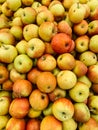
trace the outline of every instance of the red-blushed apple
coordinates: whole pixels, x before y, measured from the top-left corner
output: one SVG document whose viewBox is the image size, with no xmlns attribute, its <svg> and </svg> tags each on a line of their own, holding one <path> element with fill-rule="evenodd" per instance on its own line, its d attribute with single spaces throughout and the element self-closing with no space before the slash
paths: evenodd
<svg viewBox="0 0 98 130">
<path fill-rule="evenodd" d="M 32 118 L 36 118 L 40 117 L 41 113 L 42 115 L 42 110 L 36 110 L 31 107 L 30 107 L 29 111 L 27 115 L 27 117 Z"/>
<path fill-rule="evenodd" d="M 81 61 L 80 60 L 76 60 L 75 65 L 75 66 L 72 71 L 76 74 L 77 77 L 82 77 L 80 76 L 86 75 L 86 74 L 88 70 L 87 66 Z"/>
<path fill-rule="evenodd" d="M 64 130 L 76 130 L 78 128 L 78 124 L 73 118 L 69 118 L 71 119 L 68 119 L 62 122 L 62 126 Z"/>
<path fill-rule="evenodd" d="M 71 52 L 72 50 L 71 46 L 72 47 L 73 46 L 73 42 L 70 36 L 65 33 L 59 33 L 55 34 L 51 40 L 51 45 L 53 49 L 56 53 L 63 54 L 61 53 Z M 74 48 L 73 47 L 73 49 L 74 49 Z"/>
<path fill-rule="evenodd" d="M 83 35 L 78 37 L 75 39 L 75 50 L 80 53 L 81 53 L 88 50 L 89 46 L 89 43 L 90 39 L 87 35 Z"/>
<path fill-rule="evenodd" d="M 29 119 L 26 124 L 26 130 L 40 130 L 40 124 L 41 120 L 35 118 L 33 119 Z"/>
<path fill-rule="evenodd" d="M 92 35 L 98 34 L 98 20 L 94 20 L 90 21 L 88 25 L 88 29 L 87 34 L 90 36 L 94 36 Z"/>
<path fill-rule="evenodd" d="M 82 21 L 77 24 L 75 24 L 73 25 L 73 29 L 74 33 L 78 35 L 78 36 L 85 35 L 87 33 L 88 29 L 88 23 L 84 18 Z"/>
<path fill-rule="evenodd" d="M 12 91 L 13 86 L 13 82 L 9 79 L 8 79 L 2 83 L 2 89 L 8 91 Z"/>
<path fill-rule="evenodd" d="M 9 73 L 8 69 L 4 66 L 1 65 L 0 68 L 0 84 L 1 84 L 6 81 L 9 77 Z"/>
<path fill-rule="evenodd" d="M 93 120 L 92 116 L 89 120 L 81 125 L 79 125 L 79 130 L 97 130 L 98 128 L 98 124 L 94 118 Z"/>
<path fill-rule="evenodd" d="M 56 87 L 53 91 L 48 94 L 50 101 L 54 102 L 56 100 L 59 98 L 66 97 L 66 91 L 58 87 Z"/>
<path fill-rule="evenodd" d="M 93 83 L 91 87 L 91 88 L 95 94 L 98 94 L 98 83 Z"/>
<path fill-rule="evenodd" d="M 84 102 L 89 96 L 90 91 L 88 86 L 86 86 L 88 85 L 82 82 L 78 81 L 77 82 L 73 88 L 69 90 L 69 95 L 72 100 L 76 102 Z"/>
<path fill-rule="evenodd" d="M 89 45 L 89 50 L 95 53 L 98 53 L 98 44 L 97 46 L 98 35 L 94 35 L 90 38 Z"/>
<path fill-rule="evenodd" d="M 47 7 L 50 5 L 51 1 L 52 0 L 42 0 L 41 3 L 43 5 Z"/>
<path fill-rule="evenodd" d="M 21 6 L 22 4 L 21 0 L 15 0 L 13 3 L 13 0 L 7 0 L 6 3 L 7 1 L 8 8 L 9 8 L 13 11 L 14 11 L 18 10 Z"/>
<path fill-rule="evenodd" d="M 70 25 L 69 25 L 67 21 L 63 20 L 61 20 L 60 22 L 59 20 L 57 27 L 58 27 L 58 31 L 62 33 L 65 33 L 71 37 L 72 37 L 72 29 Z"/>
<path fill-rule="evenodd" d="M 19 79 L 26 79 L 26 73 L 22 73 L 18 72 L 15 68 L 12 68 L 9 73 L 11 74 L 9 76 L 11 81 L 14 82 Z"/>
<path fill-rule="evenodd" d="M 3 44 L 0 46 L 0 61 L 4 63 L 12 63 L 17 55 L 18 55 L 17 48 L 16 50 L 15 46 L 11 45 L 7 45 Z"/>
<path fill-rule="evenodd" d="M 98 114 L 98 103 L 97 105 L 98 99 L 98 95 L 93 95 L 89 97 L 88 100 L 87 104 L 89 109 L 91 113 L 96 114 Z"/>
<path fill-rule="evenodd" d="M 31 6 L 33 4 L 34 0 L 22 0 L 22 4 L 25 6 Z"/>
<path fill-rule="evenodd" d="M 79 23 L 84 19 L 86 10 L 82 4 L 77 2 L 73 4 L 72 3 L 71 7 L 70 7 L 68 12 L 69 18 L 72 22 L 76 24 L 77 23 Z M 80 16 L 80 14 L 81 14 L 81 15 Z"/>
<path fill-rule="evenodd" d="M 24 26 L 23 31 L 23 36 L 26 41 L 28 41 L 32 39 L 33 38 L 38 38 L 38 27 L 39 29 L 38 25 L 32 24 L 28 24 Z"/>
<path fill-rule="evenodd" d="M 34 110 L 43 110 L 48 106 L 49 102 L 49 98 L 47 94 L 46 93 L 42 93 L 39 89 L 36 89 L 32 91 L 29 97 L 29 102 L 31 106 Z"/>
<path fill-rule="evenodd" d="M 50 43 L 49 42 L 45 42 L 45 52 L 44 53 L 48 54 L 55 55 L 55 53 Z"/>
<path fill-rule="evenodd" d="M 31 58 L 37 58 L 43 55 L 43 54 L 45 50 L 45 43 L 43 42 L 44 41 L 39 38 L 32 38 L 32 39 L 28 41 L 28 45 L 26 50 L 26 54 Z"/>
<path fill-rule="evenodd" d="M 98 65 L 94 64 L 96 65 L 93 65 L 89 66 L 87 74 L 87 76 L 90 80 L 92 83 L 98 83 Z"/>
<path fill-rule="evenodd" d="M 88 107 L 85 103 L 81 102 L 82 103 L 75 103 L 74 106 L 74 113 L 73 117 L 76 122 L 81 122 L 82 123 L 87 122 L 90 118 L 90 112 Z"/>
<path fill-rule="evenodd" d="M 23 97 L 24 98 L 14 98 L 11 103 L 9 109 L 9 113 L 12 117 L 16 118 L 20 118 L 21 119 L 25 117 L 28 113 L 30 106 L 29 100 L 27 98 Z"/>
<path fill-rule="evenodd" d="M 11 98 L 9 97 L 4 96 L 0 97 L 0 116 L 5 115 L 7 115 L 9 113 L 9 109 L 11 101 Z"/>
<path fill-rule="evenodd" d="M 46 108 L 41 112 L 45 115 L 44 116 L 52 115 L 52 107 L 53 103 L 51 102 L 50 102 L 47 108 Z"/>
<path fill-rule="evenodd" d="M 38 89 L 42 92 L 45 93 L 49 93 L 53 91 L 56 87 L 57 84 L 56 79 L 56 78 L 51 71 L 44 71 L 42 72 L 38 75 L 36 84 Z M 43 85 L 42 86 L 42 84 L 43 84 Z"/>
<path fill-rule="evenodd" d="M 90 13 L 90 17 L 89 15 L 90 19 L 91 20 L 98 20 L 98 7 L 97 7 L 92 11 Z"/>
<path fill-rule="evenodd" d="M 45 129 L 49 130 L 51 129 L 52 130 L 62 130 L 62 122 L 58 120 L 52 115 L 47 115 L 49 116 L 45 116 L 42 120 L 40 124 L 40 130 L 47 130 Z"/>
<path fill-rule="evenodd" d="M 13 84 L 13 93 L 14 97 L 28 97 L 31 93 L 33 89 L 33 86 L 31 82 L 25 79 L 20 79 L 16 80 Z"/>
<path fill-rule="evenodd" d="M 60 88 L 66 90 L 68 90 L 74 87 L 77 82 L 77 78 L 75 74 L 75 73 L 70 70 L 63 70 L 59 72 L 57 76 L 57 83 Z"/>
<path fill-rule="evenodd" d="M 71 101 L 72 100 L 70 100 L 66 98 L 60 98 L 55 101 L 54 102 L 52 106 L 52 112 L 55 118 L 59 120 L 60 121 L 65 121 L 73 117 L 74 113 L 74 107 Z"/>
<path fill-rule="evenodd" d="M 33 66 L 33 61 L 28 55 L 24 54 L 20 54 L 16 56 L 14 60 L 14 66 L 17 71 L 21 73 L 26 73 L 30 71 Z M 24 61 L 24 59 L 25 59 L 25 60 Z"/>
<path fill-rule="evenodd" d="M 24 25 L 29 24 L 31 24 L 35 22 L 37 13 L 35 9 L 31 7 L 27 7 L 26 5 L 25 9 L 24 7 L 21 14 L 21 18 Z"/>
<path fill-rule="evenodd" d="M 8 115 L 3 115 L 5 116 L 0 116 L 0 128 L 1 130 L 5 129 L 6 126 L 10 118 L 10 116 Z"/>
<path fill-rule="evenodd" d="M 32 5 L 31 7 L 35 9 L 37 13 L 37 14 L 42 11 L 49 9 L 48 8 L 40 3 L 41 2 L 35 1 Z"/>
<path fill-rule="evenodd" d="M 25 119 L 22 119 L 11 117 L 8 121 L 6 126 L 6 130 L 14 130 L 12 129 L 19 130 L 25 130 L 26 126 L 26 122 Z"/>
<path fill-rule="evenodd" d="M 74 56 L 69 53 L 62 53 L 64 54 L 60 54 L 57 58 L 57 67 L 58 65 L 59 69 L 64 70 L 71 70 L 75 67 L 76 63 L 76 61 L 74 57 Z"/>
<path fill-rule="evenodd" d="M 97 57 L 95 53 L 89 50 L 82 52 L 79 57 L 79 60 L 84 63 L 87 67 L 90 66 L 94 65 L 94 63 L 95 65 L 97 61 Z"/>
<path fill-rule="evenodd" d="M 48 54 L 43 54 L 42 56 L 38 58 L 37 62 L 37 66 L 39 70 L 44 71 L 52 71 L 56 66 L 57 65 L 56 60 L 53 56 L 54 55 Z"/>
<path fill-rule="evenodd" d="M 43 22 L 39 27 L 39 31 L 38 32 L 39 36 L 42 40 L 46 42 L 50 42 L 52 38 L 57 32 L 57 26 L 54 22 L 46 21 L 47 22 Z"/>
<path fill-rule="evenodd" d="M 41 25 L 42 23 L 47 21 L 54 22 L 54 17 L 51 11 L 47 9 L 47 10 L 40 11 L 37 15 L 36 18 L 37 25 Z"/>
</svg>

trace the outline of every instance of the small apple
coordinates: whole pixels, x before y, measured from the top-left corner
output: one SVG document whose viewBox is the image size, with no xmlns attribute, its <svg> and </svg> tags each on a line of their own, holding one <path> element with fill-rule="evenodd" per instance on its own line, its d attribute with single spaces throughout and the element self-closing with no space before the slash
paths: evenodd
<svg viewBox="0 0 98 130">
<path fill-rule="evenodd" d="M 11 130 L 15 129 L 16 130 L 25 130 L 26 124 L 26 123 L 25 119 L 21 119 L 12 117 L 8 120 L 6 127 L 6 130 Z"/>
<path fill-rule="evenodd" d="M 93 83 L 91 87 L 91 88 L 95 94 L 98 94 L 98 83 Z"/>
<path fill-rule="evenodd" d="M 54 75 L 55 76 L 59 75 L 58 74 L 61 70 L 57 67 L 55 67 L 52 71 L 52 72 Z"/>
<path fill-rule="evenodd" d="M 93 20 L 98 20 L 98 7 L 97 7 L 92 11 L 91 11 L 90 15 L 90 19 Z"/>
<path fill-rule="evenodd" d="M 33 65 L 33 61 L 32 60 L 28 55 L 24 54 L 20 54 L 17 56 L 16 57 L 14 60 L 14 66 L 17 71 L 21 73 L 28 73 L 26 72 L 30 71 L 30 69 L 31 69 Z M 24 59 L 25 59 L 25 60 L 24 61 Z"/>
<path fill-rule="evenodd" d="M 26 41 L 28 41 L 32 39 L 33 38 L 38 38 L 38 29 L 39 29 L 38 25 L 32 24 L 28 24 L 24 26 L 23 31 L 23 36 Z"/>
<path fill-rule="evenodd" d="M 43 5 L 48 7 L 50 5 L 51 1 L 52 0 L 42 0 L 41 3 Z"/>
<path fill-rule="evenodd" d="M 2 83 L 2 89 L 8 91 L 12 91 L 13 86 L 13 82 L 9 79 L 8 79 Z"/>
<path fill-rule="evenodd" d="M 48 54 L 55 55 L 55 53 L 50 43 L 49 42 L 45 42 L 45 53 Z"/>
<path fill-rule="evenodd" d="M 67 1 L 69 0 L 63 0 L 62 5 L 63 3 L 64 8 L 69 10 L 69 9 L 73 3 L 73 0 Z"/>
<path fill-rule="evenodd" d="M 41 112 L 45 115 L 44 116 L 52 115 L 52 107 L 53 103 L 51 102 L 50 102 L 47 108 L 46 108 Z"/>
<path fill-rule="evenodd" d="M 34 0 L 22 0 L 22 4 L 25 6 L 31 6 L 33 4 Z"/>
<path fill-rule="evenodd" d="M 74 106 L 74 116 L 73 117 L 75 121 L 83 123 L 88 121 L 90 118 L 90 112 L 88 107 L 85 103 L 81 102 L 82 103 L 75 103 Z"/>
<path fill-rule="evenodd" d="M 13 17 L 12 21 L 9 23 L 11 27 L 12 26 L 19 26 L 23 27 L 23 23 L 20 16 L 16 16 L 18 17 Z"/>
<path fill-rule="evenodd" d="M 45 49 L 45 43 L 43 42 L 44 41 L 39 38 L 32 38 L 32 39 L 28 41 L 27 47 L 26 50 L 26 54 L 31 58 L 37 58 L 41 57 L 44 53 Z"/>
<path fill-rule="evenodd" d="M 1 126 L 0 124 L 0 130 L 6 129 L 5 128 L 10 118 L 10 116 L 8 115 L 3 115 L 5 116 L 0 116 L 0 122 Z"/>
<path fill-rule="evenodd" d="M 9 109 L 9 113 L 12 117 L 22 119 L 23 118 L 28 114 L 30 106 L 29 101 L 28 99 L 24 97 L 25 98 L 14 98 L 11 103 Z"/>
<path fill-rule="evenodd" d="M 16 50 L 15 46 L 11 45 L 7 45 L 3 44 L 0 46 L 0 61 L 4 63 L 12 63 L 17 55 L 18 55 L 17 48 Z"/>
<path fill-rule="evenodd" d="M 6 90 L 2 90 L 1 92 L 0 90 L 0 97 L 7 97 L 11 98 L 11 92 Z"/>
<path fill-rule="evenodd" d="M 72 100 L 76 102 L 84 102 L 89 96 L 90 91 L 89 88 L 85 83 L 78 81 L 75 86 L 71 89 L 69 91 L 69 95 Z"/>
<path fill-rule="evenodd" d="M 37 111 L 42 110 L 43 110 L 48 106 L 49 102 L 49 98 L 47 94 L 46 93 L 42 93 L 39 89 L 36 89 L 32 91 L 29 97 L 29 101 L 31 106 L 34 110 L 39 110 Z"/>
<path fill-rule="evenodd" d="M 55 118 L 59 120 L 60 121 L 65 121 L 71 118 L 72 118 L 72 117 L 74 114 L 74 107 L 71 101 L 72 100 L 70 100 L 66 98 L 60 98 L 55 101 L 54 102 L 52 106 L 52 112 Z"/>
<path fill-rule="evenodd" d="M 77 77 L 76 77 L 75 73 L 70 70 L 63 70 L 59 72 L 57 76 L 57 83 L 60 88 L 66 90 L 70 89 L 74 87 L 77 81 Z"/>
</svg>

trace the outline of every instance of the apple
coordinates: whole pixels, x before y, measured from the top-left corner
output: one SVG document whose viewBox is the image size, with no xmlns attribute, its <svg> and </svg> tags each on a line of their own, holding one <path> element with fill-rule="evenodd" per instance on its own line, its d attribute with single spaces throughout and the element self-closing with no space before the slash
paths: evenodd
<svg viewBox="0 0 98 130">
<path fill-rule="evenodd" d="M 75 66 L 72 71 L 76 74 L 77 77 L 82 77 L 80 76 L 86 75 L 86 74 L 88 70 L 87 66 L 81 61 L 80 60 L 76 60 L 75 64 L 76 62 Z"/>
<path fill-rule="evenodd" d="M 21 73 L 26 73 L 30 71 L 33 66 L 33 62 L 31 58 L 27 55 L 25 54 L 20 54 L 17 56 L 16 57 L 14 60 L 14 66 L 17 71 Z M 25 59 L 25 60 L 24 61 L 24 59 Z"/>
<path fill-rule="evenodd" d="M 21 73 L 19 72 L 14 68 L 12 68 L 9 73 L 10 73 L 9 76 L 11 81 L 14 82 L 19 79 L 26 79 L 26 74 L 25 73 Z"/>
<path fill-rule="evenodd" d="M 32 5 L 31 7 L 35 9 L 38 15 L 38 13 L 45 10 L 46 12 L 48 8 L 40 3 L 41 2 L 35 1 Z"/>
<path fill-rule="evenodd" d="M 42 92 L 38 89 L 36 89 L 38 88 L 34 89 L 31 93 L 29 97 L 29 102 L 31 106 L 34 110 L 43 110 L 48 106 L 49 102 L 49 98 L 47 94 Z"/>
<path fill-rule="evenodd" d="M 29 24 L 31 24 L 35 22 L 37 13 L 35 9 L 31 7 L 26 7 L 24 8 L 23 9 L 21 14 L 21 18 L 24 25 Z"/>
<path fill-rule="evenodd" d="M 29 119 L 26 124 L 26 130 L 40 130 L 40 122 L 42 122 L 38 119 L 34 118 L 35 119 Z"/>
<path fill-rule="evenodd" d="M 79 130 L 97 130 L 98 128 L 98 124 L 94 118 L 93 120 L 92 116 L 89 120 L 81 125 L 79 125 Z"/>
<path fill-rule="evenodd" d="M 98 1 L 96 0 L 88 0 L 86 4 L 89 6 L 91 11 L 94 11 L 98 6 Z"/>
<path fill-rule="evenodd" d="M 23 23 L 20 16 L 16 16 L 18 17 L 13 17 L 12 21 L 9 23 L 11 27 L 12 26 L 19 26 L 23 27 Z"/>
<path fill-rule="evenodd" d="M 84 18 L 82 21 L 78 23 L 73 25 L 73 30 L 75 34 L 79 36 L 84 35 L 87 33 L 88 29 L 88 23 Z"/>
<path fill-rule="evenodd" d="M 9 109 L 9 113 L 12 117 L 22 119 L 23 118 L 28 114 L 30 106 L 29 101 L 27 98 L 23 97 L 24 98 L 14 98 L 11 103 Z"/>
<path fill-rule="evenodd" d="M 76 63 L 76 61 L 74 57 L 74 56 L 69 53 L 62 53 L 64 54 L 60 54 L 57 58 L 57 67 L 58 65 L 59 69 L 64 70 L 71 70 L 75 67 Z"/>
<path fill-rule="evenodd" d="M 44 41 L 39 38 L 32 38 L 32 39 L 28 41 L 27 49 L 26 50 L 26 54 L 31 58 L 37 58 L 41 57 L 44 53 L 45 49 L 45 43 L 43 42 Z"/>
<path fill-rule="evenodd" d="M 28 97 L 32 91 L 33 90 L 33 86 L 30 81 L 29 81 L 25 79 L 20 79 L 16 80 L 13 84 L 13 93 L 14 97 Z"/>
<path fill-rule="evenodd" d="M 82 82 L 78 81 L 77 82 L 73 88 L 69 90 L 69 95 L 72 100 L 76 102 L 84 102 L 89 96 L 90 91 L 88 86 L 86 86 L 88 85 Z"/>
<path fill-rule="evenodd" d="M 52 72 L 54 75 L 55 76 L 59 75 L 58 74 L 61 70 L 57 67 L 55 67 L 52 71 Z"/>
<path fill-rule="evenodd" d="M 79 60 L 83 62 L 86 66 L 90 66 L 96 64 L 97 60 L 97 57 L 95 53 L 89 50 L 82 52 L 79 57 Z"/>
<path fill-rule="evenodd" d="M 0 84 L 1 84 L 6 81 L 9 77 L 9 72 L 6 67 L 1 65 L 0 68 Z"/>
<path fill-rule="evenodd" d="M 72 118 L 69 119 L 62 122 L 62 124 L 63 130 L 76 130 L 78 127 L 78 125 L 76 121 Z"/>
<path fill-rule="evenodd" d="M 47 130 L 45 129 L 49 130 L 51 129 L 52 130 L 62 130 L 62 122 L 58 120 L 52 115 L 47 115 L 49 116 L 45 116 L 42 120 L 40 124 L 40 130 Z M 47 126 L 48 126 L 48 127 L 47 128 Z"/>
<path fill-rule="evenodd" d="M 28 45 L 27 41 L 23 39 L 21 40 L 18 42 L 17 42 L 16 46 L 15 46 L 19 54 L 26 54 L 26 49 Z"/>
<path fill-rule="evenodd" d="M 70 52 L 75 48 L 70 48 L 73 46 L 73 42 L 70 36 L 65 33 L 58 33 L 54 35 L 51 40 L 51 45 L 53 49 L 56 53 L 60 54 L 68 52 Z"/>
<path fill-rule="evenodd" d="M 92 83 L 98 83 L 98 70 L 97 72 L 98 68 L 97 70 L 98 66 L 96 63 L 95 65 L 91 65 L 88 69 L 87 76 L 90 80 Z"/>
<path fill-rule="evenodd" d="M 74 87 L 77 81 L 77 77 L 76 77 L 75 73 L 70 70 L 63 70 L 59 72 L 57 76 L 57 83 L 60 88 L 66 90 L 68 90 Z"/>
<path fill-rule="evenodd" d="M 44 71 L 52 71 L 56 66 L 57 65 L 56 60 L 51 54 L 43 54 L 42 56 L 38 58 L 37 62 L 37 66 L 39 70 Z"/>
<path fill-rule="evenodd" d="M 89 47 L 89 43 L 90 39 L 87 35 L 83 35 L 78 37 L 75 39 L 75 50 L 80 53 L 87 51 Z"/>
<path fill-rule="evenodd" d="M 48 7 L 50 5 L 51 1 L 52 0 L 42 0 L 41 3 L 43 5 Z"/>
<path fill-rule="evenodd" d="M 64 8 L 69 10 L 69 9 L 73 3 L 73 0 L 67 1 L 69 0 L 63 0 L 62 5 L 63 3 Z"/>
<path fill-rule="evenodd" d="M 0 98 L 3 97 L 7 97 L 11 98 L 11 92 L 6 90 L 2 90 L 1 92 L 0 90 Z"/>
<path fill-rule="evenodd" d="M 21 15 L 23 11 L 23 9 L 24 8 L 20 7 L 14 12 L 14 15 L 13 13 L 14 18 L 19 17 L 21 18 Z"/>
<path fill-rule="evenodd" d="M 25 6 L 31 6 L 33 4 L 34 0 L 22 0 L 22 4 Z"/>
<path fill-rule="evenodd" d="M 0 15 L 0 29 L 7 28 L 9 27 L 9 21 L 6 16 L 2 15 Z"/>
<path fill-rule="evenodd" d="M 47 108 L 46 108 L 41 112 L 45 115 L 44 116 L 52 115 L 52 107 L 53 103 L 51 102 L 50 102 Z"/>
<path fill-rule="evenodd" d="M 89 1 L 87 0 L 79 0 L 80 3 L 85 4 Z"/>
<path fill-rule="evenodd" d="M 6 0 L 8 6 L 12 11 L 16 11 L 20 6 L 21 8 L 22 3 L 21 0 L 15 0 L 13 3 L 13 0 Z"/>
<path fill-rule="evenodd" d="M 11 101 L 11 98 L 9 97 L 4 96 L 0 97 L 0 116 L 1 116 L 5 115 L 9 113 L 9 109 Z"/>
<path fill-rule="evenodd" d="M 90 112 L 88 107 L 85 103 L 81 102 L 82 103 L 75 103 L 74 106 L 74 116 L 73 117 L 75 121 L 83 123 L 88 121 L 90 118 Z"/>
<path fill-rule="evenodd" d="M 72 103 L 69 99 L 65 98 L 61 98 L 57 99 L 57 100 L 53 102 L 52 108 L 52 112 L 55 118 L 59 120 L 60 121 L 65 121 L 73 117 L 74 113 L 74 107 Z"/>
<path fill-rule="evenodd" d="M 32 118 L 37 118 L 42 114 L 42 110 L 36 110 L 31 107 L 30 108 L 28 112 L 27 117 Z"/>
<path fill-rule="evenodd" d="M 43 22 L 39 27 L 39 31 L 38 32 L 39 36 L 42 40 L 46 42 L 50 42 L 52 38 L 57 32 L 57 26 L 54 22 L 46 21 L 47 22 Z"/>
<path fill-rule="evenodd" d="M 98 114 L 96 115 L 97 114 L 92 114 L 91 112 L 91 119 L 92 117 L 95 121 L 96 120 L 97 123 L 98 121 Z"/>
<path fill-rule="evenodd" d="M 79 23 L 84 19 L 86 10 L 85 9 L 83 5 L 81 3 L 77 2 L 73 4 L 72 3 L 71 7 L 70 7 L 68 12 L 69 18 L 72 22 L 76 24 L 77 23 Z M 80 14 L 81 14 L 81 15 L 80 16 Z"/>
<path fill-rule="evenodd" d="M 2 89 L 8 91 L 12 91 L 13 83 L 10 79 L 8 79 L 2 83 Z"/>
<path fill-rule="evenodd" d="M 50 54 L 54 56 L 55 54 L 55 53 L 50 43 L 49 42 L 45 42 L 45 52 L 46 54 Z"/>
<path fill-rule="evenodd" d="M 3 115 L 5 116 L 0 116 L 0 125 L 1 123 L 0 128 L 1 130 L 5 129 L 6 126 L 10 118 L 9 115 Z"/>
<path fill-rule="evenodd" d="M 15 129 L 16 130 L 25 130 L 26 124 L 26 123 L 25 119 L 21 119 L 12 117 L 8 120 L 6 127 L 6 130 L 11 130 Z"/>
<path fill-rule="evenodd" d="M 48 94 L 50 101 L 54 102 L 56 100 L 59 98 L 66 97 L 66 91 L 58 87 L 56 87 L 53 91 Z"/>
<path fill-rule="evenodd" d="M 0 46 L 0 61 L 4 63 L 12 63 L 17 55 L 18 55 L 17 48 L 16 50 L 15 46 L 11 45 L 7 45 L 3 44 Z"/>
<path fill-rule="evenodd" d="M 42 23 L 47 21 L 54 22 L 54 17 L 51 11 L 47 9 L 47 10 L 40 11 L 37 15 L 36 18 L 37 25 L 41 25 Z"/>
<path fill-rule="evenodd" d="M 93 83 L 91 87 L 91 88 L 95 94 L 98 94 L 98 83 Z"/>
<path fill-rule="evenodd" d="M 87 3 L 84 3 L 83 5 L 86 10 L 84 19 L 88 18 L 89 20 L 92 10 L 91 12 L 90 8 Z"/>
<path fill-rule="evenodd" d="M 93 20 L 98 20 L 98 7 L 97 7 L 92 11 L 91 11 L 90 15 L 90 19 Z"/>
<path fill-rule="evenodd" d="M 98 34 L 98 20 L 94 20 L 90 21 L 88 25 L 88 29 L 87 34 L 90 36 L 94 36 L 92 35 Z"/>
<path fill-rule="evenodd" d="M 95 53 L 98 53 L 98 44 L 97 46 L 96 42 L 98 38 L 98 35 L 93 35 L 90 39 L 89 46 L 89 50 Z"/>
<path fill-rule="evenodd" d="M 33 38 L 38 38 L 38 29 L 39 29 L 38 25 L 32 24 L 28 24 L 24 26 L 23 31 L 23 36 L 26 41 L 28 41 L 32 39 Z"/>
</svg>

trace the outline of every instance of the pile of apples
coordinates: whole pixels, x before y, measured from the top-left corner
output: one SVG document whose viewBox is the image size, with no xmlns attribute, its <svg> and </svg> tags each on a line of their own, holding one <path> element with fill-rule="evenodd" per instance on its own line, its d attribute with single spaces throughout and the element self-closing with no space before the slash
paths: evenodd
<svg viewBox="0 0 98 130">
<path fill-rule="evenodd" d="M 0 0 L 0 130 L 98 130 L 98 0 Z"/>
</svg>

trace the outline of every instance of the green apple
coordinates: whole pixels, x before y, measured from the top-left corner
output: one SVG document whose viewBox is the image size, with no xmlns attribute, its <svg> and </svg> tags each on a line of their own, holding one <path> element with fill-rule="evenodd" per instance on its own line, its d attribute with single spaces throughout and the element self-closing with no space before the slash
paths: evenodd
<svg viewBox="0 0 98 130">
<path fill-rule="evenodd" d="M 23 36 L 26 41 L 28 41 L 32 39 L 33 38 L 38 38 L 38 29 L 39 29 L 38 25 L 32 24 L 28 24 L 24 26 L 26 27 L 23 28 Z"/>
<path fill-rule="evenodd" d="M 42 111 L 44 115 L 45 116 L 52 115 L 52 107 L 53 103 L 51 102 L 50 102 L 47 108 L 46 108 Z"/>
<path fill-rule="evenodd" d="M 76 121 L 72 118 L 71 118 L 67 120 L 62 122 L 62 124 L 63 130 L 76 130 L 78 127 L 78 125 Z"/>
<path fill-rule="evenodd" d="M 22 3 L 21 0 L 14 0 L 16 1 L 10 0 L 6 0 L 8 6 L 12 11 L 16 11 L 20 6 L 21 8 Z"/>
<path fill-rule="evenodd" d="M 69 95 L 72 100 L 76 102 L 85 102 L 83 101 L 87 100 L 88 97 L 90 92 L 89 88 L 85 83 L 81 82 L 78 81 L 75 86 L 71 89 L 69 91 Z"/>
<path fill-rule="evenodd" d="M 30 70 L 33 66 L 33 61 L 28 55 L 24 54 L 19 54 L 14 60 L 14 66 L 17 71 L 21 73 L 27 73 L 29 70 L 30 72 Z M 25 59 L 25 60 L 24 61 L 24 59 Z"/>
<path fill-rule="evenodd" d="M 79 60 L 83 62 L 86 66 L 90 66 L 96 64 L 97 60 L 97 57 L 95 53 L 89 50 L 86 51 L 81 53 L 79 57 Z"/>
<path fill-rule="evenodd" d="M 60 98 L 55 101 L 54 102 L 52 106 L 52 112 L 55 118 L 61 121 L 65 121 L 72 118 L 74 113 L 74 107 L 71 101 L 72 100 L 70 100 L 66 98 Z"/>
<path fill-rule="evenodd" d="M 13 62 L 15 58 L 18 54 L 17 49 L 16 50 L 15 46 L 11 45 L 6 45 L 2 44 L 0 47 L 0 61 L 5 63 L 9 63 Z"/>
<path fill-rule="evenodd" d="M 88 107 L 85 103 L 81 102 L 82 103 L 75 103 L 74 106 L 74 116 L 73 117 L 75 121 L 83 123 L 84 122 L 88 121 L 90 118 L 90 112 Z"/>
<path fill-rule="evenodd" d="M 96 0 L 88 0 L 86 4 L 89 6 L 91 11 L 94 11 L 98 6 L 98 1 Z"/>
<path fill-rule="evenodd" d="M 11 92 L 5 90 L 1 90 L 3 91 L 0 91 L 0 97 L 11 97 Z"/>
<path fill-rule="evenodd" d="M 62 89 L 66 90 L 70 89 L 74 87 L 77 81 L 77 77 L 76 77 L 75 73 L 69 70 L 63 70 L 59 72 L 57 76 L 57 80 L 58 86 Z"/>
<path fill-rule="evenodd" d="M 9 122 L 7 121 L 11 118 L 10 117 L 9 115 L 3 115 L 5 116 L 0 116 L 0 130 L 6 129 L 5 128 L 7 124 Z"/>
<path fill-rule="evenodd" d="M 56 77 L 60 71 L 61 70 L 57 67 L 55 67 L 52 71 L 52 72 Z"/>
</svg>

